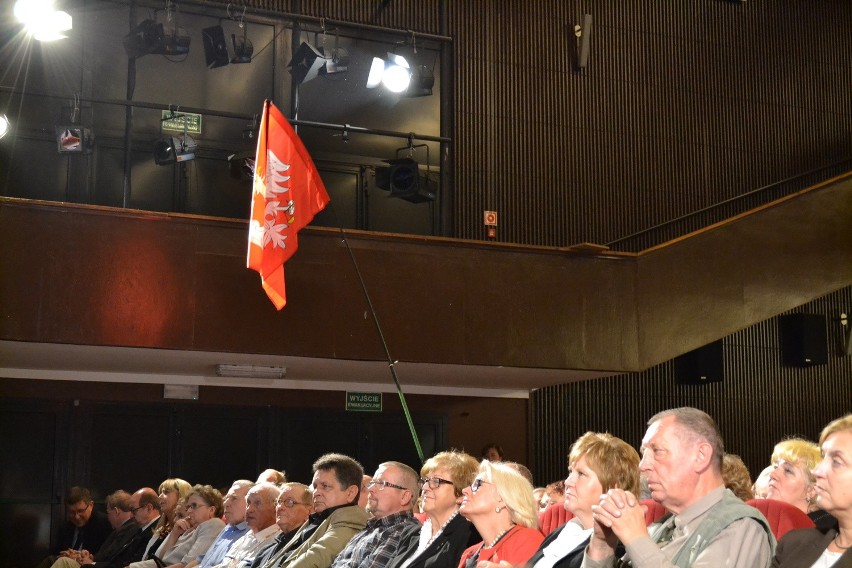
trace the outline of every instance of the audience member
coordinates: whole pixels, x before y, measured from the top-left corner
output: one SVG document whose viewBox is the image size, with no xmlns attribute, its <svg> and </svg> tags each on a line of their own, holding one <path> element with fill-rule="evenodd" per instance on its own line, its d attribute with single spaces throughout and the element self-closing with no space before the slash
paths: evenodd
<svg viewBox="0 0 852 568">
<path fill-rule="evenodd" d="M 538 507 L 533 500 L 531 483 L 514 468 L 504 463 L 492 463 L 484 459 L 479 468 L 479 472 L 473 483 L 462 491 L 464 496 L 460 509 L 460 514 L 471 521 L 482 538 L 483 542 L 467 548 L 460 559 L 459 568 L 465 568 L 466 562 L 473 566 L 479 562 L 506 563 L 517 565 L 526 563 L 539 547 L 544 537 L 538 530 Z"/>
<path fill-rule="evenodd" d="M 535 487 L 533 490 L 533 496 L 535 501 L 539 506 L 540 511 L 546 509 L 549 504 L 549 501 L 546 496 L 546 487 Z"/>
<path fill-rule="evenodd" d="M 527 565 L 537 568 L 579 568 L 582 563 L 585 549 L 594 531 L 593 506 L 598 504 L 601 494 L 616 487 L 635 494 L 639 492 L 639 456 L 635 449 L 622 440 L 607 433 L 587 432 L 572 445 L 569 455 L 569 474 L 565 482 L 565 494 L 564 507 L 575 516 L 547 536 Z M 610 541 L 610 555 L 616 555 L 615 543 Z"/>
<path fill-rule="evenodd" d="M 189 483 L 182 479 L 178 478 L 170 478 L 165 480 L 160 484 L 158 492 L 158 497 L 161 515 L 157 525 L 153 530 L 152 539 L 152 549 L 157 550 L 158 544 L 163 542 L 171 531 L 175 521 L 175 511 L 179 501 L 187 496 L 192 487 Z M 157 543 L 155 547 L 153 543 Z"/>
<path fill-rule="evenodd" d="M 260 473 L 255 483 L 268 482 L 279 486 L 287 481 L 286 472 L 273 469 L 267 469 Z"/>
<path fill-rule="evenodd" d="M 756 479 L 752 487 L 753 495 L 758 499 L 763 499 L 767 498 L 768 486 L 771 473 L 775 468 L 771 465 L 763 469 Z"/>
<path fill-rule="evenodd" d="M 254 561 L 256 556 L 264 550 L 266 546 L 272 545 L 281 530 L 276 523 L 276 500 L 281 490 L 274 484 L 267 482 L 262 482 L 253 486 L 246 495 L 246 509 L 245 518 L 250 530 L 242 537 L 233 543 L 218 566 L 220 568 L 233 568 L 250 566 Z"/>
<path fill-rule="evenodd" d="M 93 554 L 89 550 L 70 551 L 65 555 L 57 559 L 53 564 L 53 568 L 77 568 L 84 564 L 94 564 L 103 565 L 107 563 L 133 539 L 140 530 L 139 525 L 134 521 L 131 509 L 131 495 L 121 489 L 107 496 L 106 503 L 108 520 L 113 530 L 97 552 Z"/>
<path fill-rule="evenodd" d="M 412 515 L 412 508 L 419 494 L 418 482 L 419 477 L 412 468 L 399 462 L 387 462 L 380 464 L 368 486 L 368 499 L 366 510 L 370 517 L 364 529 L 354 536 L 343 549 L 332 564 L 332 568 L 384 568 L 398 552 L 404 535 L 410 534 L 411 528 L 420 525 Z"/>
<path fill-rule="evenodd" d="M 565 486 L 564 481 L 560 480 L 549 484 L 545 487 L 545 495 L 542 501 L 544 508 L 556 503 L 562 503 L 565 499 Z"/>
<path fill-rule="evenodd" d="M 263 566 L 286 546 L 306 521 L 313 508 L 312 503 L 312 495 L 309 487 L 299 483 L 288 482 L 283 484 L 276 502 L 276 523 L 282 531 L 270 546 L 266 547 L 263 552 L 257 554 L 252 564 L 255 567 Z"/>
<path fill-rule="evenodd" d="M 836 523 L 835 519 L 819 507 L 816 499 L 815 478 L 812 472 L 821 459 L 819 447 L 811 442 L 803 439 L 791 438 L 778 443 L 773 450 L 771 462 L 774 469 L 770 472 L 766 494 L 766 498 L 784 501 L 795 506 L 809 515 L 818 527 L 833 528 Z"/>
<path fill-rule="evenodd" d="M 81 550 L 87 550 L 94 554 L 98 551 L 113 529 L 106 515 L 100 511 L 95 511 L 94 502 L 88 489 L 74 485 L 68 492 L 64 500 L 66 515 L 66 519 L 58 533 L 57 545 L 53 555 L 46 557 L 37 567 L 44 568 L 51 566 L 58 556 L 69 556 L 73 558 Z"/>
<path fill-rule="evenodd" d="M 178 510 L 184 509 L 184 518 L 176 520 L 172 530 L 155 554 L 162 562 L 171 568 L 183 568 L 190 562 L 204 555 L 224 526 L 224 522 L 220 518 L 223 512 L 222 505 L 222 497 L 219 491 L 208 485 L 194 485 L 183 503 L 178 505 Z M 132 564 L 130 568 L 158 568 L 154 560 L 146 560 Z"/>
<path fill-rule="evenodd" d="M 162 516 L 159 495 L 151 487 L 145 487 L 136 491 L 131 497 L 131 509 L 134 519 L 141 529 L 141 533 L 138 537 L 142 542 L 142 553 L 136 560 L 147 559 L 157 548 L 162 540 L 154 535 L 154 531 Z"/>
<path fill-rule="evenodd" d="M 371 480 L 372 482 L 372 476 L 364 474 L 362 479 L 359 496 L 358 506 L 366 510 L 367 500 L 368 496 L 367 487 Z"/>
<path fill-rule="evenodd" d="M 846 568 L 852 567 L 852 413 L 827 424 L 820 436 L 820 447 L 823 458 L 814 469 L 816 498 L 820 507 L 835 517 L 838 523 L 834 528 L 814 528 L 793 530 L 785 534 L 779 543 L 777 553 L 772 563 L 773 568 L 800 568 L 823 567 Z"/>
<path fill-rule="evenodd" d="M 739 456 L 727 453 L 723 456 L 722 475 L 726 489 L 728 489 L 736 496 L 743 501 L 747 501 L 754 498 L 752 487 L 752 481 L 747 467 Z"/>
<path fill-rule="evenodd" d="M 233 543 L 247 533 L 249 528 L 245 520 L 246 504 L 246 494 L 255 483 L 248 480 L 236 480 L 223 499 L 223 519 L 227 524 L 219 534 L 204 555 L 188 563 L 185 568 L 193 568 L 198 565 L 202 568 L 210 568 L 222 562 L 225 555 Z"/>
<path fill-rule="evenodd" d="M 596 530 L 586 552 L 584 567 L 613 566 L 617 563 L 612 547 L 616 537 L 626 547 L 627 557 L 635 568 L 679 566 L 729 566 L 756 568 L 768 566 L 774 546 L 774 538 L 767 522 L 757 510 L 745 504 L 724 487 L 722 473 L 723 441 L 715 422 L 705 412 L 692 408 L 680 408 L 662 412 L 652 417 L 642 443 L 641 473 L 647 478 L 652 498 L 662 504 L 671 514 L 652 526 L 650 534 L 645 524 L 645 515 L 636 496 L 621 488 L 611 488 L 593 508 Z"/>
<path fill-rule="evenodd" d="M 498 462 L 504 461 L 505 454 L 502 448 L 498 444 L 494 443 L 487 443 L 483 448 L 481 452 L 481 457 L 483 460 L 487 460 L 493 463 Z"/>
<path fill-rule="evenodd" d="M 313 465 L 313 512 L 305 523 L 283 549 L 264 564 L 264 568 L 328 568 L 333 561 L 354 535 L 364 528 L 367 520 L 366 509 L 357 505 L 359 498 L 359 488 L 364 476 L 362 466 L 355 460 L 342 454 L 330 453 L 322 456 Z"/>
<path fill-rule="evenodd" d="M 457 568 L 463 550 L 482 540 L 470 522 L 458 513 L 463 496 L 462 491 L 472 483 L 477 473 L 478 464 L 475 458 L 463 452 L 449 451 L 439 453 L 427 460 L 421 469 L 420 485 L 422 508 L 427 517 L 422 525 L 413 525 L 408 535 L 404 536 L 398 552 L 388 564 L 388 568 Z"/>
<path fill-rule="evenodd" d="M 99 558 L 96 562 L 93 557 L 81 558 L 83 565 L 89 568 L 122 568 L 133 562 L 140 560 L 146 552 L 146 545 L 152 535 L 153 527 L 160 515 L 159 511 L 156 493 L 150 488 L 142 488 L 133 494 L 129 500 L 128 507 L 136 526 L 132 524 L 122 523 L 120 531 L 123 542 L 120 546 L 116 545 L 110 553 L 106 554 L 103 545 L 99 553 Z M 121 516 L 117 516 L 115 520 L 117 523 Z M 139 503 L 145 502 L 144 506 Z M 124 540 L 129 534 L 129 538 Z"/>
</svg>

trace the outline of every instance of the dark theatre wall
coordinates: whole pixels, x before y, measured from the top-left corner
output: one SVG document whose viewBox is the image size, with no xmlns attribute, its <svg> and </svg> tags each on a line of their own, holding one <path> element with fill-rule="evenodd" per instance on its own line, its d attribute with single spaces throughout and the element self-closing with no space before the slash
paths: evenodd
<svg viewBox="0 0 852 568">
<path fill-rule="evenodd" d="M 396 394 L 383 395 L 383 413 L 344 412 L 344 393 L 332 392 L 200 387 L 200 401 L 163 400 L 163 385 L 153 385 L 2 379 L 0 383 L 0 518 L 0 567 L 32 566 L 47 553 L 51 539 L 50 518 L 59 523 L 64 514 L 60 499 L 66 488 L 79 483 L 91 488 L 97 500 L 120 488 L 132 491 L 143 486 L 156 487 L 163 479 L 173 476 L 226 489 L 235 478 L 254 478 L 266 467 L 284 468 L 291 480 L 310 483 L 312 462 L 324 452 L 339 451 L 356 457 L 371 474 L 381 461 L 400 460 L 419 470 L 420 464 Z M 512 459 L 526 462 L 527 400 L 410 395 L 406 398 L 426 457 L 446 448 L 461 448 L 477 456 L 484 443 L 497 440 Z"/>
<path fill-rule="evenodd" d="M 567 451 L 571 443 L 587 430 L 608 431 L 638 448 L 648 419 L 658 411 L 679 406 L 692 406 L 703 409 L 718 421 L 724 437 L 727 451 L 741 456 L 754 476 L 768 465 L 773 445 L 786 437 L 799 436 L 816 441 L 823 426 L 832 420 L 852 411 L 852 356 L 844 355 L 840 313 L 849 314 L 852 308 L 852 287 L 848 287 L 802 306 L 794 312 L 824 315 L 827 334 L 828 363 L 805 368 L 783 366 L 778 318 L 773 318 L 724 338 L 722 344 L 724 379 L 720 382 L 701 385 L 677 385 L 674 360 L 641 372 L 598 380 L 543 388 L 533 393 L 531 400 L 530 452 L 534 456 L 533 470 L 555 480 L 565 475 Z"/>
</svg>

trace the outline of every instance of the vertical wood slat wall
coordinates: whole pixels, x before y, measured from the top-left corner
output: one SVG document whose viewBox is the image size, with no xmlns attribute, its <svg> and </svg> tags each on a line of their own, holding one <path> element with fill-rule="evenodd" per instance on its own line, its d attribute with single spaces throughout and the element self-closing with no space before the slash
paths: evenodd
<svg viewBox="0 0 852 568">
<path fill-rule="evenodd" d="M 570 1 L 471 0 L 450 3 L 457 83 L 455 95 L 456 233 L 461 238 L 483 238 L 482 210 L 499 211 L 498 241 L 561 246 L 583 241 L 604 243 L 774 182 L 851 156 L 852 112 L 847 99 L 852 86 L 852 10 L 838 2 L 701 2 L 628 0 L 620 2 Z M 579 73 L 572 70 L 575 45 L 573 26 L 582 22 L 584 12 L 593 16 L 588 67 Z"/>
<path fill-rule="evenodd" d="M 566 458 L 570 444 L 586 431 L 607 431 L 622 438 L 638 449 L 649 418 L 658 411 L 681 406 L 693 406 L 708 412 L 720 425 L 728 452 L 740 455 L 755 476 L 768 464 L 773 445 L 788 436 L 802 436 L 816 441 L 823 426 L 831 420 L 852 411 L 852 356 L 843 355 L 840 312 L 852 313 L 852 286 L 804 305 L 795 312 L 825 314 L 828 328 L 828 364 L 802 369 L 782 366 L 777 317 L 731 335 L 723 340 L 724 378 L 723 382 L 692 386 L 676 385 L 672 361 L 639 373 L 543 388 L 534 392 L 530 402 L 530 448 L 532 468 L 538 482 L 543 484 L 566 476 Z"/>
</svg>

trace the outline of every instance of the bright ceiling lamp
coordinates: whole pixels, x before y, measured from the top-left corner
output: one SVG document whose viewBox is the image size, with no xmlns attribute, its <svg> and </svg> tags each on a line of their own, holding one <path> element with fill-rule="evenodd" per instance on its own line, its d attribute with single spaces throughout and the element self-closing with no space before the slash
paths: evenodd
<svg viewBox="0 0 852 568">
<path fill-rule="evenodd" d="M 63 33 L 72 29 L 72 16 L 66 12 L 55 10 L 53 0 L 17 0 L 14 9 L 14 14 L 19 21 L 25 25 L 26 31 L 39 41 L 51 41 L 68 37 Z"/>
<path fill-rule="evenodd" d="M 10 126 L 9 120 L 5 114 L 1 114 L 0 117 L 0 140 L 8 133 Z"/>
<path fill-rule="evenodd" d="M 371 67 L 366 86 L 369 88 L 375 88 L 381 84 L 390 91 L 396 93 L 402 93 L 407 90 L 411 81 L 411 69 L 406 59 L 399 55 L 392 53 L 388 53 L 388 59 L 373 58 Z"/>
</svg>

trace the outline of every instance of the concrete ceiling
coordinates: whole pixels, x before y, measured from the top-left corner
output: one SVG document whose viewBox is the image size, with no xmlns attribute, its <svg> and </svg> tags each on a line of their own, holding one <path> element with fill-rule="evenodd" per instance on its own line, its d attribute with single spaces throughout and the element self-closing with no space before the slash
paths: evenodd
<svg viewBox="0 0 852 568">
<path fill-rule="evenodd" d="M 388 362 L 326 359 L 238 353 L 211 352 L 0 341 L 0 378 L 58 380 L 261 388 L 383 392 L 396 392 Z M 461 396 L 527 398 L 531 391 L 541 387 L 609 376 L 613 373 L 587 371 L 463 365 L 446 365 L 399 362 L 394 367 L 404 393 Z M 217 364 L 231 364 L 286 367 L 286 376 L 282 379 L 220 377 L 215 373 Z"/>
</svg>

